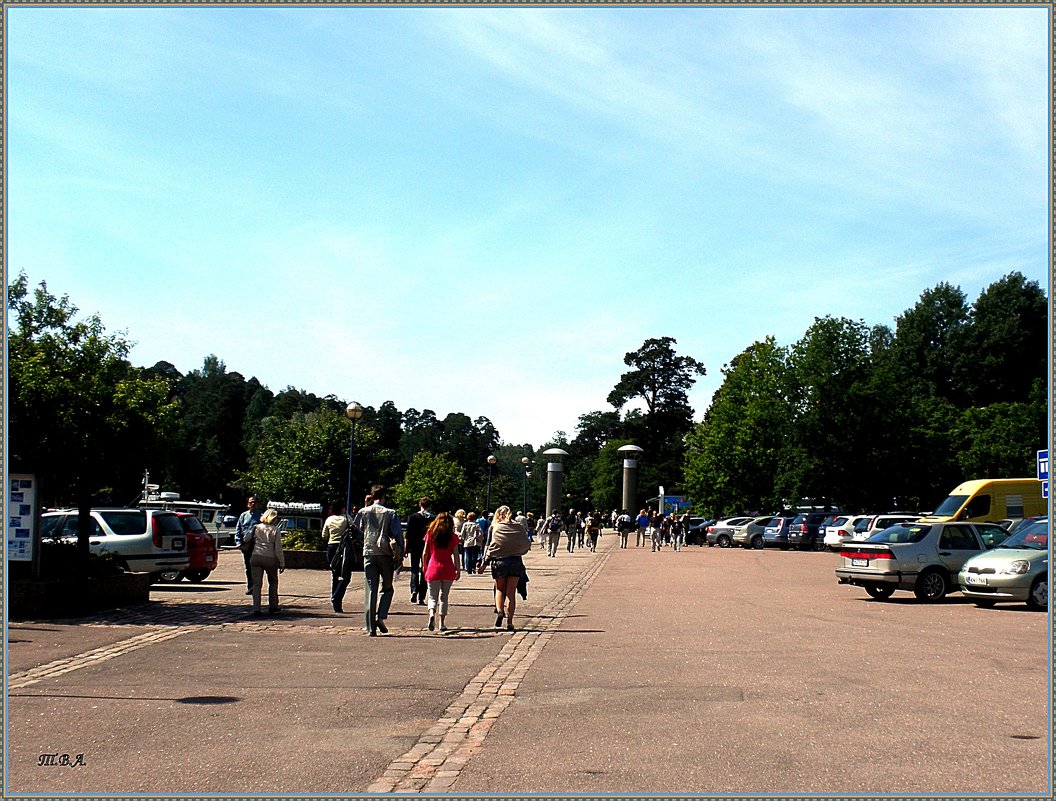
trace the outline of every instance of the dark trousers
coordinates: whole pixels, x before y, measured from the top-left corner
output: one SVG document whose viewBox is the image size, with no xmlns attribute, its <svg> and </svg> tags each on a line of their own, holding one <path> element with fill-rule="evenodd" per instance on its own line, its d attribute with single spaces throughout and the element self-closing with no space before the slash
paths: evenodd
<svg viewBox="0 0 1056 801">
<path fill-rule="evenodd" d="M 464 549 L 464 569 L 467 574 L 471 574 L 475 573 L 479 560 L 481 550 L 480 546 L 466 546 Z"/>
<path fill-rule="evenodd" d="M 409 543 L 410 567 L 410 593 L 412 602 L 418 600 L 424 600 L 427 593 L 427 585 L 422 572 L 422 559 L 424 551 L 424 543 Z"/>
<path fill-rule="evenodd" d="M 351 565 L 345 570 L 332 570 L 332 583 L 331 600 L 334 605 L 340 606 L 351 579 Z M 330 565 L 342 546 L 340 542 L 336 543 L 329 543 L 327 547 L 327 561 Z"/>
<path fill-rule="evenodd" d="M 251 552 L 243 552 L 245 570 L 247 581 L 247 591 L 252 591 L 254 580 L 250 562 L 251 556 Z"/>
</svg>

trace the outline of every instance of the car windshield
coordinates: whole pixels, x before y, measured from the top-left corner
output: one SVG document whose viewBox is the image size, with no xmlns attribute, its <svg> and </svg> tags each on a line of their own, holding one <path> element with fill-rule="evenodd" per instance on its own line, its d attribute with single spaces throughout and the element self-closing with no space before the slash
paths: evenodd
<svg viewBox="0 0 1056 801">
<path fill-rule="evenodd" d="M 933 514 L 937 516 L 952 516 L 957 512 L 968 498 L 968 495 L 951 495 L 944 500 L 935 510 Z"/>
<path fill-rule="evenodd" d="M 180 521 L 184 529 L 189 532 L 201 532 L 206 530 L 202 522 L 195 516 L 188 516 L 186 517 L 180 517 Z"/>
<path fill-rule="evenodd" d="M 926 525 L 912 524 L 898 524 L 884 529 L 869 537 L 866 542 L 894 544 L 901 543 L 918 543 L 930 532 L 931 527 Z"/>
<path fill-rule="evenodd" d="M 996 547 L 999 549 L 1013 549 L 1048 550 L 1048 520 L 1041 520 L 1022 527 Z"/>
</svg>

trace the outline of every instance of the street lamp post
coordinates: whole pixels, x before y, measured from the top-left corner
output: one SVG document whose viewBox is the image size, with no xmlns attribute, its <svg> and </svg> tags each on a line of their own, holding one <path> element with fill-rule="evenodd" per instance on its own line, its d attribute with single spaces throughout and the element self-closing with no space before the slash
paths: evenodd
<svg viewBox="0 0 1056 801">
<path fill-rule="evenodd" d="M 527 482 L 530 475 L 530 459 L 525 455 L 521 460 L 524 472 L 523 487 L 523 499 L 522 514 L 526 516 L 528 512 L 527 495 Z"/>
<path fill-rule="evenodd" d="M 351 513 L 352 507 L 352 471 L 354 447 L 354 434 L 356 421 L 362 417 L 364 410 L 362 406 L 357 402 L 351 402 L 346 408 L 346 415 L 349 419 L 351 424 L 349 455 L 348 477 L 346 497 L 346 514 Z"/>
<path fill-rule="evenodd" d="M 492 473 L 494 465 L 497 463 L 497 459 L 494 455 L 490 455 L 487 457 L 488 471 L 488 477 L 487 498 L 485 506 L 485 514 L 487 514 L 490 509 L 491 503 L 491 489 Z"/>
</svg>

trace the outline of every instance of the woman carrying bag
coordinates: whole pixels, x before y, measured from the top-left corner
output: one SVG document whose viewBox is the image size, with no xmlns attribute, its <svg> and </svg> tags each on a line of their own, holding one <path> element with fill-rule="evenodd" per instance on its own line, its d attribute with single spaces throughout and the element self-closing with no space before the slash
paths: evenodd
<svg viewBox="0 0 1056 801">
<path fill-rule="evenodd" d="M 275 614 L 279 611 L 278 574 L 284 571 L 284 556 L 281 544 L 281 528 L 275 524 L 278 518 L 277 512 L 273 509 L 266 509 L 261 518 L 261 522 L 253 527 L 251 535 L 252 543 L 249 560 L 252 578 L 251 594 L 253 603 L 252 615 L 261 615 L 261 596 L 264 573 L 268 575 L 269 591 L 269 614 Z"/>
</svg>

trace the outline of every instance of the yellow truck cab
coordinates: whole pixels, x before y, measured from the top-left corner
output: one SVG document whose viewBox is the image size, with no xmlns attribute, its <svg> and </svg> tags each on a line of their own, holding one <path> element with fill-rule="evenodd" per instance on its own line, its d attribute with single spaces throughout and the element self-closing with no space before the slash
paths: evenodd
<svg viewBox="0 0 1056 801">
<path fill-rule="evenodd" d="M 931 514 L 921 518 L 920 522 L 942 522 L 957 521 L 980 522 L 1023 518 L 1047 513 L 1046 501 L 1042 496 L 1042 482 L 1035 478 L 1016 478 L 1012 479 L 981 479 L 966 481 L 955 488 L 951 493 Z"/>
</svg>

